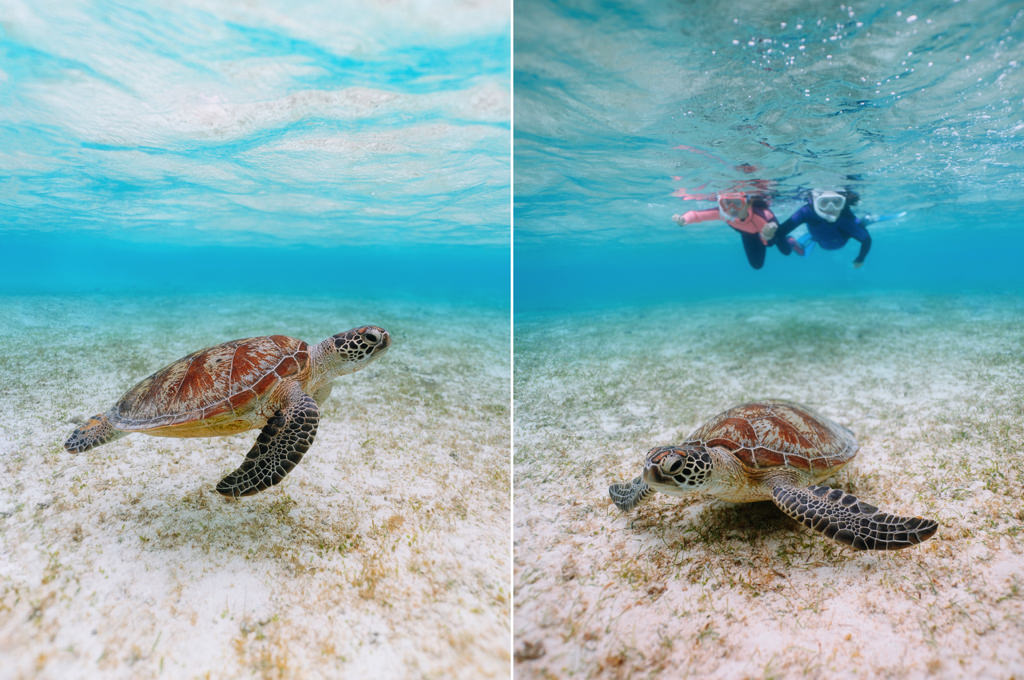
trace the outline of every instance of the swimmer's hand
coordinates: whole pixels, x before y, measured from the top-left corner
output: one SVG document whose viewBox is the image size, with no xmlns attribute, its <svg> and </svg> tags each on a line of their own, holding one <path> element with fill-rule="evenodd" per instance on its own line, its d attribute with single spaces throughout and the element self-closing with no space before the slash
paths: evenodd
<svg viewBox="0 0 1024 680">
<path fill-rule="evenodd" d="M 774 236 L 778 228 L 778 224 L 773 221 L 766 224 L 761 231 L 761 235 L 765 242 L 770 241 Z"/>
<path fill-rule="evenodd" d="M 673 221 L 676 222 L 680 226 L 686 226 L 687 222 L 684 215 L 676 214 L 672 216 Z"/>
<path fill-rule="evenodd" d="M 865 263 L 862 261 L 854 261 L 853 263 L 853 267 L 856 268 L 860 268 Z"/>
</svg>

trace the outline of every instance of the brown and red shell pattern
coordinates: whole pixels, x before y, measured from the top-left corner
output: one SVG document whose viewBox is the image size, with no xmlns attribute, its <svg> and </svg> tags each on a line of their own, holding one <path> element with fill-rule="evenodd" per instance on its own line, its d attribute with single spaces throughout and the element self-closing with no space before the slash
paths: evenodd
<svg viewBox="0 0 1024 680">
<path fill-rule="evenodd" d="M 145 429 L 203 420 L 228 412 L 237 413 L 246 411 L 259 398 L 265 396 L 284 378 L 294 376 L 309 366 L 309 349 L 305 341 L 280 335 L 273 335 L 235 340 L 195 352 L 165 367 L 139 383 L 125 394 L 111 411 L 121 428 Z"/>
<path fill-rule="evenodd" d="M 819 472 L 843 465 L 855 456 L 859 447 L 853 434 L 847 429 L 799 405 L 782 401 L 764 401 L 740 405 L 715 416 L 690 435 L 686 444 L 702 444 L 708 448 L 719 447 L 731 452 L 739 461 L 752 468 L 765 468 L 788 466 L 812 472 Z"/>
</svg>

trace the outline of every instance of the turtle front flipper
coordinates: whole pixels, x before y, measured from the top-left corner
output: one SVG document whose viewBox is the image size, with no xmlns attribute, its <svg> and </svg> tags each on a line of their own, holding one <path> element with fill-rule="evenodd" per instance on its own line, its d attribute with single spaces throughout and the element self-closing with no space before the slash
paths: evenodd
<svg viewBox="0 0 1024 680">
<path fill-rule="evenodd" d="M 106 415 L 101 413 L 95 415 L 79 427 L 69 436 L 64 445 L 65 450 L 71 453 L 80 453 L 122 437 L 127 433 L 121 430 L 116 429 Z"/>
<path fill-rule="evenodd" d="M 628 511 L 634 508 L 650 494 L 652 490 L 642 478 L 638 476 L 630 482 L 612 484 L 609 488 L 609 495 L 617 507 L 623 511 Z"/>
<path fill-rule="evenodd" d="M 252 495 L 280 482 L 296 465 L 313 442 L 319 421 L 319 410 L 316 402 L 308 395 L 297 391 L 292 400 L 269 419 L 240 467 L 219 482 L 215 490 L 221 494 L 233 497 Z"/>
<path fill-rule="evenodd" d="M 877 507 L 860 501 L 856 497 L 841 490 L 819 485 L 797 487 L 780 483 L 772 488 L 772 499 L 783 512 L 804 525 L 828 537 L 857 549 L 884 550 L 902 549 L 920 543 L 933 535 L 937 529 L 937 522 L 919 517 L 902 517 L 879 511 Z"/>
</svg>

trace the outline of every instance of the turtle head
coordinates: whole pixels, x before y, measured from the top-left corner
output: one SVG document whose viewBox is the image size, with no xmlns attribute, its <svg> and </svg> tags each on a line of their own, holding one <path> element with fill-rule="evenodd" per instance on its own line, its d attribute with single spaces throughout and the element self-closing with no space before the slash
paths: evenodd
<svg viewBox="0 0 1024 680">
<path fill-rule="evenodd" d="M 336 334 L 319 343 L 314 353 L 314 361 L 319 364 L 317 372 L 328 379 L 355 372 L 384 354 L 391 344 L 390 334 L 384 329 L 376 326 L 364 326 Z"/>
<path fill-rule="evenodd" d="M 711 456 L 702 445 L 685 445 L 669 447 L 657 447 L 650 450 L 646 457 L 643 478 L 651 488 L 666 494 L 681 496 L 705 489 L 712 480 L 713 461 Z"/>
</svg>

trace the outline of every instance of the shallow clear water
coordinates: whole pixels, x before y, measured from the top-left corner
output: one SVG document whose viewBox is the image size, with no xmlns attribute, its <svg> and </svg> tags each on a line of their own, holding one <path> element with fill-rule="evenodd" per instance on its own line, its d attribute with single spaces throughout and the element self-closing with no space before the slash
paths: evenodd
<svg viewBox="0 0 1024 680">
<path fill-rule="evenodd" d="M 116 669 L 131 666 L 133 675 L 258 677 L 272 666 L 284 677 L 407 677 L 410 672 L 428 677 L 502 677 L 507 669 L 509 379 L 507 310 L 416 301 L 379 303 L 333 296 L 276 295 L 264 298 L 222 292 L 190 295 L 0 295 L 0 393 L 7 418 L 0 424 L 0 577 L 0 647 L 6 677 L 121 677 Z M 77 456 L 63 450 L 62 441 L 87 416 L 107 408 L 141 378 L 193 350 L 227 339 L 280 330 L 314 343 L 358 319 L 388 327 L 394 343 L 382 360 L 337 381 L 330 398 L 320 405 L 321 418 L 313 445 L 283 483 L 242 503 L 223 500 L 212 491 L 218 479 L 241 462 L 257 436 L 254 431 L 226 437 L 179 439 L 133 435 Z"/>
<path fill-rule="evenodd" d="M 1017 485 L 1004 482 L 1021 477 L 1024 312 L 1024 238 L 1015 218 L 1022 206 L 1024 11 L 1019 3 L 979 2 L 622 2 L 523 0 L 515 3 L 515 289 L 514 558 L 516 671 L 524 677 L 737 677 L 834 675 L 957 677 L 1011 674 L 1022 667 L 1022 657 L 996 652 L 1022 635 L 1020 589 L 991 584 L 1021 582 Z M 629 514 L 612 506 L 607 485 L 637 476 L 651 447 L 677 445 L 717 412 L 765 397 L 795 400 L 852 429 L 861 447 L 855 461 L 829 482 L 891 511 L 934 518 L 940 527 L 934 540 L 895 555 L 852 554 L 794 525 L 772 507 L 654 494 Z M 714 204 L 679 196 L 759 187 L 772 193 L 774 211 L 785 220 L 808 188 L 844 184 L 862 195 L 856 214 L 908 214 L 871 225 L 873 245 L 862 268 L 851 267 L 857 246 L 787 257 L 772 249 L 761 271 L 749 268 L 738 235 L 719 221 L 678 228 L 671 215 Z M 983 635 L 966 623 L 975 613 L 996 622 Z M 961 596 L 968 583 L 985 583 L 976 599 Z M 991 575 L 977 554 L 1002 567 Z"/>
<path fill-rule="evenodd" d="M 906 6 L 869 2 L 814 6 L 803 3 L 694 3 L 663 0 L 639 4 L 526 0 L 515 3 L 515 219 L 517 312 L 755 294 L 826 295 L 832 292 L 912 289 L 916 291 L 1024 291 L 1024 237 L 1014 217 L 1024 205 L 1019 188 L 1024 177 L 1024 46 L 1024 12 L 1018 3 L 931 1 Z M 773 209 L 784 220 L 801 204 L 800 193 L 817 185 L 846 185 L 861 193 L 857 214 L 908 214 L 872 226 L 873 248 L 862 269 L 852 270 L 856 245 L 799 259 L 770 250 L 763 271 L 749 269 L 737 235 L 720 221 L 677 228 L 671 215 L 713 205 L 708 201 L 684 200 L 672 194 L 709 194 L 726 189 L 765 187 L 773 196 Z"/>
<path fill-rule="evenodd" d="M 793 304 L 762 305 L 755 298 L 625 307 L 562 315 L 535 315 L 516 324 L 515 429 L 515 634 L 517 654 L 542 646 L 544 653 L 516 665 L 517 677 L 765 677 L 767 667 L 780 676 L 957 678 L 1007 675 L 1024 667 L 1024 657 L 1013 643 L 1024 633 L 1024 594 L 1013 585 L 1024 577 L 1019 488 L 1024 476 L 1024 404 L 1024 299 L 1003 297 L 876 294 L 826 297 Z M 731 504 L 698 494 L 686 499 L 656 493 L 637 509 L 623 514 L 609 502 L 608 484 L 637 476 L 651 447 L 678 445 L 712 415 L 738 403 L 778 396 L 805 404 L 853 431 L 861 448 L 850 465 L 828 482 L 888 510 L 934 518 L 940 525 L 936 538 L 897 554 L 847 551 L 793 523 L 769 503 Z M 969 621 L 988 617 L 996 623 L 981 634 Z M 977 594 L 964 595 L 966 583 L 978 583 Z M 815 635 L 814 654 L 808 655 L 807 635 Z M 807 670 L 810 656 L 821 670 Z"/>
<path fill-rule="evenodd" d="M 141 675 L 205 676 L 504 677 L 508 670 L 509 392 L 510 9 L 506 2 L 156 2 L 0 2 L 0 400 L 7 415 L 0 432 L 0 600 L 0 655 L 6 678 Z M 107 409 L 134 383 L 183 355 L 230 339 L 279 333 L 313 342 L 363 324 L 380 324 L 394 341 L 384 361 L 337 382 L 298 474 L 246 504 L 224 501 L 212 491 L 224 468 L 239 465 L 258 433 L 195 439 L 127 437 L 76 457 L 61 446 L 82 419 Z"/>
<path fill-rule="evenodd" d="M 3 3 L 0 27 L 0 163 L 6 178 L 0 187 L 1 237 L 8 265 L 0 269 L 0 291 L 260 289 L 298 291 L 309 287 L 445 297 L 472 287 L 474 296 L 507 305 L 509 154 L 509 8 L 501 3 L 405 3 L 366 6 L 360 3 L 189 3 L 172 9 L 153 3 L 97 2 Z"/>
</svg>

